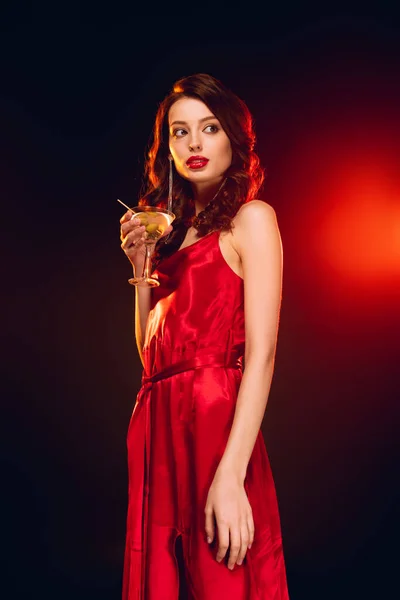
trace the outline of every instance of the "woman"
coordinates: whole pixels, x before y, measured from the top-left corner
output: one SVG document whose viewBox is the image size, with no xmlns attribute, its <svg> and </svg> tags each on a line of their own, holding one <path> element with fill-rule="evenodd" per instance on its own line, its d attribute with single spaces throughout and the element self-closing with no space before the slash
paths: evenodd
<svg viewBox="0 0 400 600">
<path fill-rule="evenodd" d="M 219 81 L 207 74 L 196 74 L 179 80 L 158 108 L 146 171 L 147 188 L 140 203 L 165 206 L 171 176 L 174 212 L 177 218 L 157 245 L 153 263 L 153 276 L 158 278 L 161 286 L 149 289 L 136 287 L 136 340 L 144 368 L 143 377 L 128 431 L 129 498 L 123 588 L 123 600 L 176 600 L 185 580 L 179 577 L 175 542 L 181 543 L 188 597 L 198 600 L 286 600 L 288 596 L 279 517 L 274 484 L 260 427 L 265 411 L 273 373 L 281 299 L 282 269 L 282 246 L 275 213 L 270 205 L 256 198 L 264 177 L 254 150 L 255 139 L 251 116 L 245 104 Z M 144 231 L 128 211 L 121 219 L 121 244 L 136 273 L 142 270 L 144 258 Z"/>
</svg>

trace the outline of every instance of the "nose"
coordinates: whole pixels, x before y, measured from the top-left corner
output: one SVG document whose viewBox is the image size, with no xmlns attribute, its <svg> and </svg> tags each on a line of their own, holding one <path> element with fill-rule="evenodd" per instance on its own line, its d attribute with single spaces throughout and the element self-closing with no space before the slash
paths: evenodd
<svg viewBox="0 0 400 600">
<path fill-rule="evenodd" d="M 192 151 L 198 151 L 201 149 L 201 145 L 199 141 L 192 141 L 189 145 L 189 150 Z"/>
</svg>

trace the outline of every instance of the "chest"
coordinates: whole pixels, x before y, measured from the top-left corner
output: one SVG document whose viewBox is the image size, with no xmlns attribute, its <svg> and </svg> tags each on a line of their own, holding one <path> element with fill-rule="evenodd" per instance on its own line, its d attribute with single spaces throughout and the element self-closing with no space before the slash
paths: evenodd
<svg viewBox="0 0 400 600">
<path fill-rule="evenodd" d="M 241 259 L 235 247 L 232 232 L 226 231 L 219 233 L 218 240 L 219 248 L 224 259 L 227 264 L 234 273 L 243 279 L 243 271 Z M 182 244 L 179 249 L 179 251 L 195 243 L 201 239 L 197 234 L 196 229 L 189 228 L 184 239 Z"/>
</svg>

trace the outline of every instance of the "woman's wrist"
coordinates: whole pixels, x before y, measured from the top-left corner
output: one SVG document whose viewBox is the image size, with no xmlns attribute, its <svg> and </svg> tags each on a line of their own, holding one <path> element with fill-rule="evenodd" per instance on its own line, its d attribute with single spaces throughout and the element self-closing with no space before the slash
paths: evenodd
<svg viewBox="0 0 400 600">
<path fill-rule="evenodd" d="M 145 263 L 140 264 L 136 264 L 132 262 L 131 263 L 133 275 L 135 277 L 139 274 L 141 275 L 144 264 Z"/>
</svg>

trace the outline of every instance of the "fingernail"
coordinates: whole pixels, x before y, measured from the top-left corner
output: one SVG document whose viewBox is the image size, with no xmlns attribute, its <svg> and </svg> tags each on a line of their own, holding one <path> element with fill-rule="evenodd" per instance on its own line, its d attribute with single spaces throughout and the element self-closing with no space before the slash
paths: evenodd
<svg viewBox="0 0 400 600">
<path fill-rule="evenodd" d="M 211 543 L 212 540 L 211 537 L 208 536 L 207 538 L 207 542 L 210 543 Z"/>
<path fill-rule="evenodd" d="M 242 563 L 242 561 L 240 560 L 236 562 L 238 563 L 236 564 L 241 565 Z"/>
</svg>

